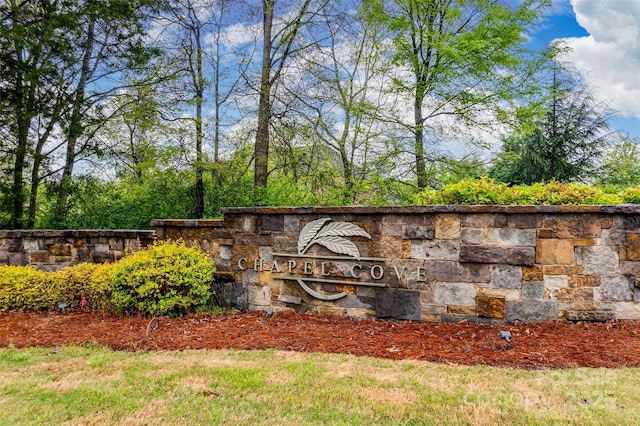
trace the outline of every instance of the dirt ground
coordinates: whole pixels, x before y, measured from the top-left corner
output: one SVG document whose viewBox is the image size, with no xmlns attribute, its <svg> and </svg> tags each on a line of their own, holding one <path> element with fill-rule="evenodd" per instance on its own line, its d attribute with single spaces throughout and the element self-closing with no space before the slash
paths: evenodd
<svg viewBox="0 0 640 426">
<path fill-rule="evenodd" d="M 463 323 L 452 324 L 396 323 L 379 320 L 350 319 L 289 312 L 278 312 L 267 318 L 264 311 L 217 315 L 194 315 L 176 319 L 162 318 L 155 320 L 139 317 L 125 317 L 83 312 L 61 313 L 0 312 L 0 346 L 31 347 L 35 346 L 50 347 L 69 345 L 102 345 L 118 350 L 255 349 L 274 349 L 291 351 L 339 353 L 395 359 L 412 359 L 471 365 L 478 364 L 527 369 L 640 366 L 640 322 L 624 321 L 601 323 L 522 323 L 492 326 Z M 501 338 L 501 331 L 510 331 L 512 349 L 507 348 L 507 342 Z"/>
</svg>

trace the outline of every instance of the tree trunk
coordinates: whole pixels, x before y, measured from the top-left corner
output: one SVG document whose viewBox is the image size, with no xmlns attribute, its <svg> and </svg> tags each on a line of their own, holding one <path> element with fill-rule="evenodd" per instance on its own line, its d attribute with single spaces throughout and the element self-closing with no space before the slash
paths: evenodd
<svg viewBox="0 0 640 426">
<path fill-rule="evenodd" d="M 422 103 L 419 96 L 415 96 L 414 105 L 415 126 L 414 133 L 415 137 L 414 146 L 416 165 L 417 186 L 421 189 L 426 188 L 428 181 L 426 171 L 426 165 L 424 155 L 425 151 L 424 146 L 424 120 L 422 116 Z"/>
<path fill-rule="evenodd" d="M 255 168 L 254 179 L 254 200 L 256 205 L 264 205 L 266 202 L 266 193 L 268 174 L 269 136 L 269 127 L 271 112 L 271 80 L 270 76 L 271 66 L 272 29 L 273 11 L 275 0 L 263 0 L 263 52 L 261 76 L 260 96 L 258 114 L 258 124 L 255 142 L 254 153 L 254 164 Z"/>
<path fill-rule="evenodd" d="M 90 65 L 93 53 L 95 26 L 95 18 L 91 17 L 87 31 L 87 43 L 84 54 L 79 82 L 75 94 L 72 114 L 69 123 L 65 164 L 59 187 L 55 215 L 55 223 L 60 226 L 64 221 L 66 214 L 67 203 L 71 188 L 71 179 L 76 158 L 76 146 L 80 136 L 85 132 L 82 123 L 82 107 L 85 100 L 86 85 L 91 72 Z"/>
<path fill-rule="evenodd" d="M 202 162 L 204 161 L 202 148 L 204 136 L 203 131 L 202 110 L 204 86 L 203 65 L 203 50 L 201 44 L 199 28 L 196 28 L 196 32 L 194 35 L 196 42 L 197 54 L 196 97 L 196 150 L 195 181 L 195 206 L 194 211 L 196 220 L 204 217 L 204 195 L 203 172 L 203 167 Z"/>
</svg>

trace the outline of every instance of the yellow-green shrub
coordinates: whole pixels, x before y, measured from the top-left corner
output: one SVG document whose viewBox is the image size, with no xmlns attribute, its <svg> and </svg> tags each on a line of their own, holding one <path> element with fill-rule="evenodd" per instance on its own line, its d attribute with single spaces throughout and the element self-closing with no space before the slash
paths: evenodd
<svg viewBox="0 0 640 426">
<path fill-rule="evenodd" d="M 71 266 L 50 274 L 50 278 L 53 286 L 57 288 L 60 294 L 60 303 L 64 303 L 70 307 L 80 307 L 84 297 L 87 309 L 105 309 L 110 306 L 109 291 L 111 285 L 110 270 L 113 264 L 98 264 L 82 263 L 77 265 Z"/>
<path fill-rule="evenodd" d="M 57 305 L 60 300 L 60 292 L 58 288 L 52 284 L 49 273 L 37 270 L 30 267 L 22 266 L 0 266 L 0 310 L 8 310 L 12 309 L 25 310 L 40 310 L 49 309 Z"/>
<path fill-rule="evenodd" d="M 176 316 L 204 309 L 209 305 L 212 294 L 211 289 L 215 270 L 206 253 L 195 247 L 188 247 L 182 242 L 161 242 L 150 246 L 147 250 L 134 253 L 118 261 L 111 270 L 111 300 L 117 313 L 140 314 L 156 316 L 163 315 Z"/>
<path fill-rule="evenodd" d="M 640 204 L 640 186 L 638 186 L 634 187 L 628 188 L 622 191 L 621 194 L 622 202 L 625 203 Z"/>
<path fill-rule="evenodd" d="M 623 201 L 625 196 L 606 192 L 600 188 L 588 186 L 583 184 L 551 182 L 547 183 L 537 183 L 533 185 L 509 186 L 503 183 L 496 183 L 491 179 L 485 178 L 463 180 L 436 190 L 427 189 L 420 193 L 415 195 L 414 202 L 421 205 L 598 205 L 617 204 Z M 635 199 L 631 190 L 626 197 L 627 202 L 640 202 L 640 190 L 637 191 Z"/>
</svg>

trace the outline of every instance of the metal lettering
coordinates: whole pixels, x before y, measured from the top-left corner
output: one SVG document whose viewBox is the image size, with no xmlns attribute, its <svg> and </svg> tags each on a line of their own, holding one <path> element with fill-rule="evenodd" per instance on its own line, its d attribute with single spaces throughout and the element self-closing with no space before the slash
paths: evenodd
<svg viewBox="0 0 640 426">
<path fill-rule="evenodd" d="M 361 265 L 357 264 L 355 264 L 351 267 L 350 272 L 352 277 L 356 278 L 360 278 L 360 274 L 356 274 L 355 270 L 357 267 L 360 271 L 362 269 Z"/>
<path fill-rule="evenodd" d="M 261 258 L 259 258 L 254 261 L 254 270 L 261 272 L 263 272 L 263 270 L 264 260 Z"/>
<path fill-rule="evenodd" d="M 245 258 L 240 258 L 237 264 L 239 269 L 243 271 L 247 269 L 247 266 L 242 264 L 247 262 L 247 259 Z"/>
<path fill-rule="evenodd" d="M 378 280 L 382 278 L 384 274 L 384 269 L 379 265 L 374 265 L 371 269 L 370 273 L 372 278 L 375 280 Z"/>
<path fill-rule="evenodd" d="M 312 274 L 313 272 L 313 265 L 311 262 L 305 261 L 304 264 L 304 269 L 303 274 L 308 275 Z"/>
<path fill-rule="evenodd" d="M 272 266 L 270 270 L 271 273 L 276 272 L 280 273 L 281 271 L 278 262 L 274 258 Z"/>
<path fill-rule="evenodd" d="M 326 263 L 322 262 L 321 265 L 321 274 L 324 276 L 329 276 L 330 272 L 331 271 L 326 271 Z"/>
<path fill-rule="evenodd" d="M 297 262 L 293 260 L 289 260 L 288 263 L 288 271 L 289 273 L 293 273 L 294 268 L 297 266 Z"/>
<path fill-rule="evenodd" d="M 416 272 L 417 278 L 416 276 L 416 281 L 426 281 L 426 268 L 424 267 L 418 267 Z"/>
<path fill-rule="evenodd" d="M 402 270 L 398 270 L 398 266 L 394 266 L 394 270 L 397 278 L 400 280 L 402 280 L 405 274 L 406 266 L 402 266 Z"/>
</svg>

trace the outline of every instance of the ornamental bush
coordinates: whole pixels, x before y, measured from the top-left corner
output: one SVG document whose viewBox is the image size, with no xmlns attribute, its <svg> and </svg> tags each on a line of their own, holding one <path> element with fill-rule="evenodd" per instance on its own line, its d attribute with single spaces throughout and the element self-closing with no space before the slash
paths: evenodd
<svg viewBox="0 0 640 426">
<path fill-rule="evenodd" d="M 116 313 L 132 314 L 177 316 L 203 310 L 210 306 L 212 295 L 211 287 L 214 277 L 215 268 L 205 253 L 198 248 L 190 247 L 180 242 L 160 242 L 151 246 L 146 250 L 134 253 L 113 264 L 110 275 L 111 281 L 111 302 Z"/>
<path fill-rule="evenodd" d="M 60 299 L 60 293 L 56 287 L 51 285 L 50 274 L 25 266 L 0 266 L 0 310 L 8 310 L 12 309 L 25 310 L 40 310 L 52 308 L 58 304 Z"/>
<path fill-rule="evenodd" d="M 618 204 L 623 202 L 632 203 L 640 203 L 640 187 L 636 189 L 632 188 L 620 194 L 607 193 L 601 189 L 582 184 L 553 182 L 545 183 L 537 183 L 529 186 L 523 185 L 509 186 L 503 183 L 496 183 L 493 179 L 485 178 L 463 180 L 436 190 L 428 189 L 414 196 L 414 203 L 420 205 L 603 205 Z"/>
<path fill-rule="evenodd" d="M 211 286 L 215 269 L 206 254 L 198 248 L 188 247 L 182 242 L 163 242 L 154 244 L 146 250 L 129 255 L 113 264 L 91 264 L 85 263 L 65 268 L 56 272 L 47 272 L 24 266 L 0 266 L 0 310 L 20 310 L 31 311 L 57 309 L 62 305 L 69 309 L 81 308 L 103 310 L 120 313 L 158 316 L 162 315 L 177 316 L 210 308 L 212 296 Z"/>
</svg>

